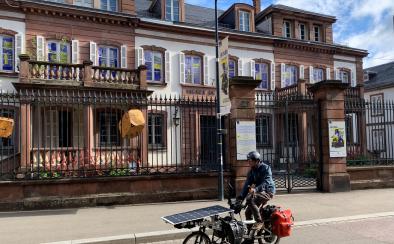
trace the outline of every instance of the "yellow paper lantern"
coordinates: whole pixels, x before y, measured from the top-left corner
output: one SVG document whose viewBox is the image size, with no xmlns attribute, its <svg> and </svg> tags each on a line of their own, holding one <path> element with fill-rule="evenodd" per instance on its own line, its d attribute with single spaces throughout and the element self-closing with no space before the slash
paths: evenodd
<svg viewBox="0 0 394 244">
<path fill-rule="evenodd" d="M 133 109 L 128 111 L 122 116 L 121 122 L 120 120 L 119 124 L 119 128 L 122 138 L 130 137 L 131 138 L 135 137 L 140 133 L 141 133 L 144 128 L 145 124 L 145 119 L 142 112 L 137 109 Z"/>
<path fill-rule="evenodd" d="M 9 118 L 1 117 L 0 118 L 0 138 L 8 138 L 12 135 L 14 124 L 14 120 Z"/>
</svg>

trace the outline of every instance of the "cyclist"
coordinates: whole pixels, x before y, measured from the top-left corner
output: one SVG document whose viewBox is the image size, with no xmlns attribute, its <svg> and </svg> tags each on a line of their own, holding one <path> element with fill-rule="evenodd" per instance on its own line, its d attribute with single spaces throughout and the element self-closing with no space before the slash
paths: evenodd
<svg viewBox="0 0 394 244">
<path fill-rule="evenodd" d="M 276 190 L 274 182 L 272 176 L 272 172 L 270 166 L 264 163 L 260 158 L 260 154 L 255 151 L 251 151 L 247 156 L 247 160 L 251 168 L 248 173 L 247 178 L 244 184 L 241 194 L 238 199 L 242 200 L 246 199 L 246 203 L 248 207 L 245 212 L 245 216 L 247 220 L 251 220 L 253 215 L 255 222 L 251 228 L 257 230 L 264 228 L 262 217 L 259 211 L 259 207 L 265 205 L 269 200 L 273 198 Z"/>
</svg>

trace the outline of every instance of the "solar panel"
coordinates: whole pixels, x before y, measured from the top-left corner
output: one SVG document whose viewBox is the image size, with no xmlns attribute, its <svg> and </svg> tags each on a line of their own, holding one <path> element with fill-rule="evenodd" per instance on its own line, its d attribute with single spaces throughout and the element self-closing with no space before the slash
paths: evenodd
<svg viewBox="0 0 394 244">
<path fill-rule="evenodd" d="M 162 217 L 164 221 L 174 225 L 183 223 L 195 220 L 201 219 L 212 216 L 231 212 L 234 211 L 230 209 L 219 205 L 214 206 L 198 209 L 191 211 L 180 213 L 168 216 Z"/>
</svg>

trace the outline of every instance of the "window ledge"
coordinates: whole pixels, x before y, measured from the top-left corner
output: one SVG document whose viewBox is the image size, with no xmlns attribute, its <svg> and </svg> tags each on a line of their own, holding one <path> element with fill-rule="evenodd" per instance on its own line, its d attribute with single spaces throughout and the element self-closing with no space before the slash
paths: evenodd
<svg viewBox="0 0 394 244">
<path fill-rule="evenodd" d="M 167 147 L 163 146 L 159 146 L 149 145 L 148 148 L 148 150 L 153 151 L 166 151 L 167 149 Z"/>
<path fill-rule="evenodd" d="M 0 71 L 0 76 L 4 77 L 13 78 L 17 78 L 19 77 L 19 73 L 15 72 L 8 72 Z"/>
<path fill-rule="evenodd" d="M 271 89 L 257 88 L 255 88 L 255 90 L 260 91 L 264 91 L 268 92 L 273 91 Z"/>
<path fill-rule="evenodd" d="M 216 87 L 211 85 L 195 84 L 185 83 L 181 83 L 181 86 L 186 87 L 195 87 L 204 88 L 208 88 L 215 89 Z"/>
<path fill-rule="evenodd" d="M 150 81 L 147 82 L 148 86 L 163 87 L 165 87 L 169 84 L 167 83 L 163 83 L 165 82 L 160 83 L 156 82 L 148 82 Z"/>
<path fill-rule="evenodd" d="M 261 145 L 257 144 L 257 146 L 256 144 L 257 148 L 271 148 L 272 150 L 273 146 L 271 145 Z"/>
</svg>

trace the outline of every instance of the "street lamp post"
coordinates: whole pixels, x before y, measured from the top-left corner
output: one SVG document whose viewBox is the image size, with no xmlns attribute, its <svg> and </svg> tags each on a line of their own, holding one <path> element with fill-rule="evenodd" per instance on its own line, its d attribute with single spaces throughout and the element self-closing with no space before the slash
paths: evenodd
<svg viewBox="0 0 394 244">
<path fill-rule="evenodd" d="M 220 103 L 219 70 L 219 38 L 218 27 L 217 4 L 217 0 L 215 0 L 215 28 L 216 50 L 216 100 L 217 98 L 216 106 L 217 122 L 216 120 L 217 134 L 217 161 L 219 161 L 219 167 L 218 192 L 218 200 L 222 201 L 224 199 L 223 182 L 223 166 L 222 143 L 222 133 L 221 124 Z"/>
</svg>

